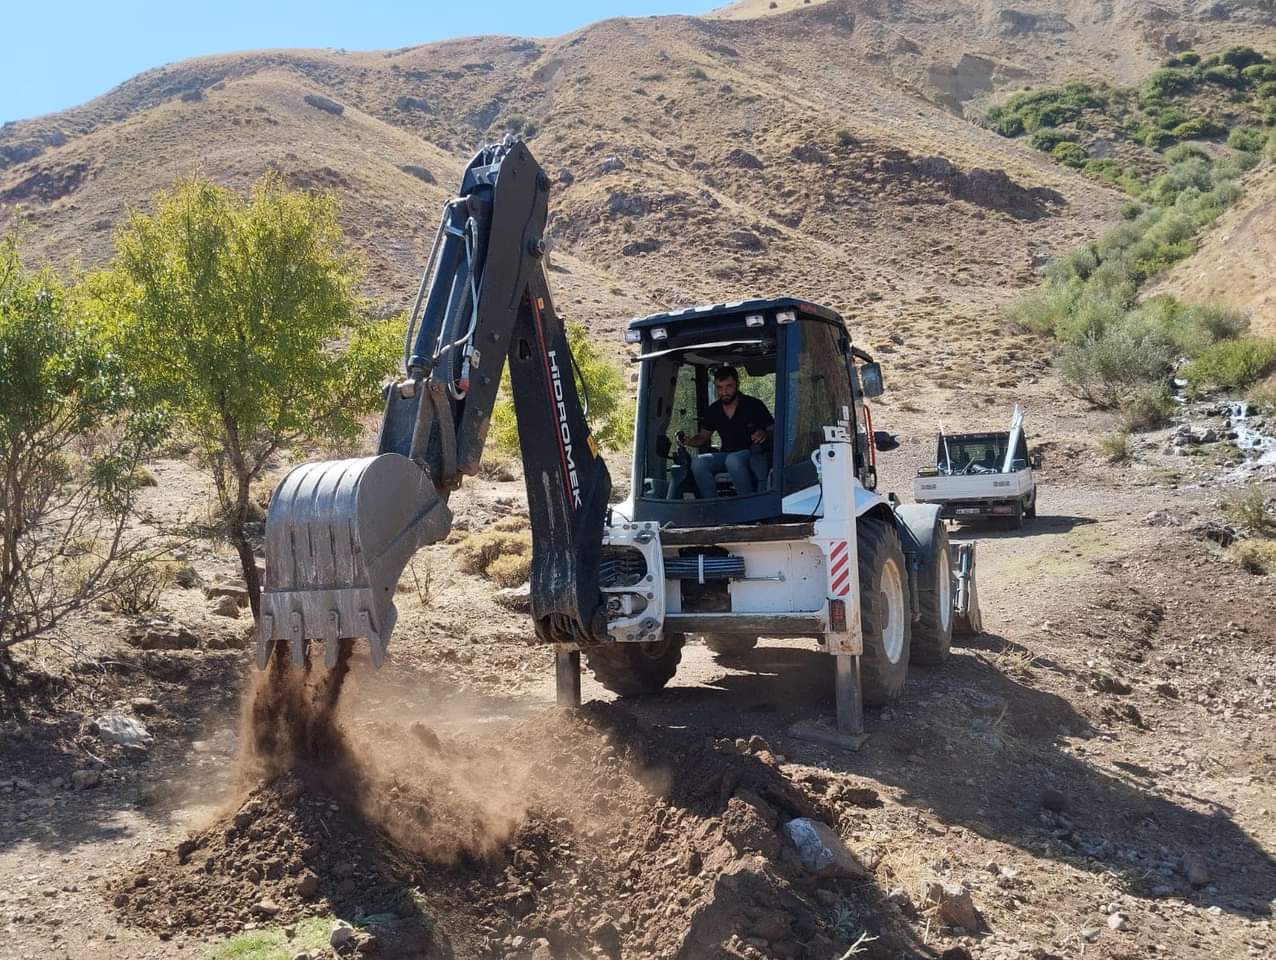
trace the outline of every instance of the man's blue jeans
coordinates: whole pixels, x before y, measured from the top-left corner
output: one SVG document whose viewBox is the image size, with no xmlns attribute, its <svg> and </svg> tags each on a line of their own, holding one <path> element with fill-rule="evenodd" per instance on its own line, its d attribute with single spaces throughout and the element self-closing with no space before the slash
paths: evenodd
<svg viewBox="0 0 1276 960">
<path fill-rule="evenodd" d="M 716 474 L 725 471 L 730 475 L 738 497 L 754 493 L 757 486 L 761 484 L 767 472 L 767 462 L 765 454 L 755 454 L 746 449 L 729 453 L 719 452 L 700 454 L 692 462 L 692 471 L 696 486 L 701 497 L 706 499 L 716 497 Z"/>
</svg>

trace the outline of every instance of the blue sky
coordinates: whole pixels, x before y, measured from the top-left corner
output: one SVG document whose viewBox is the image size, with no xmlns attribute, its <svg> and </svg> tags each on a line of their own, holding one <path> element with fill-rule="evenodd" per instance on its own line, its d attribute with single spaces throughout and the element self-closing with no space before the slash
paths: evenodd
<svg viewBox="0 0 1276 960">
<path fill-rule="evenodd" d="M 398 3 L 385 0 L 316 0 L 276 2 L 269 0 L 166 0 L 55 0 L 47 5 L 37 0 L 6 0 L 0 6 L 0 122 L 31 117 L 76 105 L 103 93 L 142 70 L 204 54 L 280 47 L 340 47 L 353 50 L 397 47 L 453 37 L 486 34 L 554 36 L 607 17 L 703 12 L 725 4 L 726 0 L 559 0 L 544 5 L 522 0 L 436 3 L 425 0 Z"/>
</svg>

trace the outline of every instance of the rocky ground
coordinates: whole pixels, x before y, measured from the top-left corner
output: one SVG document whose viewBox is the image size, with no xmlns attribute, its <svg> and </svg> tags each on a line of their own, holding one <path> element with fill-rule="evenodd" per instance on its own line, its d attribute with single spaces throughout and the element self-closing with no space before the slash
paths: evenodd
<svg viewBox="0 0 1276 960">
<path fill-rule="evenodd" d="M 494 603 L 486 581 L 447 572 L 448 546 L 425 551 L 399 600 L 404 615 L 388 667 L 375 675 L 358 655 L 342 700 L 351 760 L 300 777 L 261 783 L 241 761 L 240 707 L 247 657 L 229 555 L 208 547 L 188 552 L 191 569 L 147 624 L 97 610 L 59 643 L 30 649 L 20 691 L 4 690 L 1 788 L 10 814 L 0 825 L 0 956 L 190 957 L 244 931 L 295 930 L 304 916 L 335 924 L 342 951 L 406 957 L 841 957 L 858 939 L 866 957 L 1265 957 L 1275 951 L 1276 843 L 1272 813 L 1276 767 L 1276 581 L 1244 572 L 1219 546 L 1231 524 L 1216 508 L 1221 493 L 1271 483 L 1274 470 L 1238 455 L 1229 436 L 1255 426 L 1218 401 L 1184 407 L 1182 422 L 1134 442 L 1134 460 L 1112 467 L 1093 448 L 1104 418 L 1061 402 L 1029 418 L 1047 457 L 1039 517 L 1022 531 L 962 526 L 954 534 L 980 540 L 979 578 L 986 630 L 939 668 L 914 670 L 903 702 L 868 714 L 869 742 L 854 754 L 794 737 L 793 724 L 832 713 L 829 662 L 801 642 L 764 642 L 746 658 L 725 661 L 691 644 L 675 682 L 659 697 L 616 702 L 586 676 L 586 710 L 571 718 L 553 710 L 549 654 L 526 646 L 523 614 Z M 473 530 L 519 509 L 519 481 L 475 483 L 457 504 L 461 525 Z M 885 466 L 885 486 L 901 489 L 932 441 L 901 411 L 906 442 Z M 196 473 L 178 460 L 157 465 L 156 503 L 189 503 Z M 798 852 L 803 821 L 831 827 L 818 846 L 837 856 L 822 868 Z"/>
</svg>

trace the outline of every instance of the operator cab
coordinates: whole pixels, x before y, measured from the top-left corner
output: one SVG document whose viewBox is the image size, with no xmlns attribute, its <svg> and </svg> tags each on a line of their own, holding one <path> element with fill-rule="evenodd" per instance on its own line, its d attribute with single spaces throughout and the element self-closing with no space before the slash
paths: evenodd
<svg viewBox="0 0 1276 960">
<path fill-rule="evenodd" d="M 827 308 L 788 297 L 695 307 L 634 319 L 628 327 L 626 341 L 640 346 L 640 368 L 632 518 L 684 527 L 812 518 L 821 515 L 817 457 L 827 427 L 840 428 L 857 440 L 857 473 L 866 488 L 875 486 L 874 456 L 863 398 L 881 394 L 881 370 L 864 352 L 852 347 L 841 316 Z M 723 411 L 732 408 L 743 422 L 733 424 Z M 719 403 L 734 392 L 740 396 L 729 408 Z"/>
</svg>

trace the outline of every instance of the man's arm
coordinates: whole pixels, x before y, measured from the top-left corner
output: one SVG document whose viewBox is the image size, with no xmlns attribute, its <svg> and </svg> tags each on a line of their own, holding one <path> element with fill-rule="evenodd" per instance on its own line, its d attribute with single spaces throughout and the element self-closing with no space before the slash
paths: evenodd
<svg viewBox="0 0 1276 960">
<path fill-rule="evenodd" d="M 691 436 L 686 436 L 684 432 L 679 431 L 677 438 L 682 445 L 699 448 L 703 446 L 709 442 L 712 436 L 711 431 L 703 429 Z"/>
<path fill-rule="evenodd" d="M 755 428 L 751 436 L 752 443 L 763 444 L 773 435 L 775 423 L 774 419 L 764 402 L 755 399 L 756 409 L 753 421 Z"/>
</svg>

